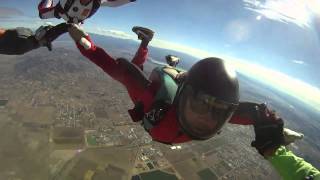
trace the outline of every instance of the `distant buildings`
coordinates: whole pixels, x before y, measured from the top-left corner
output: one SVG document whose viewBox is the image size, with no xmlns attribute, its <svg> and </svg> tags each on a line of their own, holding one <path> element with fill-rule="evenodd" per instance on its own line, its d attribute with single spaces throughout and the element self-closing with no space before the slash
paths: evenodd
<svg viewBox="0 0 320 180">
<path fill-rule="evenodd" d="M 52 136 L 53 142 L 57 143 L 58 144 L 80 144 L 84 142 L 84 130 L 82 129 L 77 128 L 59 127 L 55 127 L 53 130 Z"/>
</svg>

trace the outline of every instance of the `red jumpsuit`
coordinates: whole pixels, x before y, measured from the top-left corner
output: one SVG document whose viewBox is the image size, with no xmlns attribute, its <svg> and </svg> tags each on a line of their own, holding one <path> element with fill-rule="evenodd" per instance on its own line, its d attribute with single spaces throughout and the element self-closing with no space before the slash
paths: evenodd
<svg viewBox="0 0 320 180">
<path fill-rule="evenodd" d="M 140 85 L 137 79 L 133 78 L 136 77 L 129 72 L 127 68 L 107 54 L 103 49 L 99 47 L 94 45 L 89 36 L 87 38 L 91 43 L 91 48 L 87 50 L 83 48 L 80 44 L 76 44 L 81 53 L 90 60 L 101 68 L 114 79 L 118 81 L 123 84 L 126 88 L 130 97 L 135 104 L 139 102 L 143 102 L 143 109 L 144 113 L 149 112 L 154 101 L 155 96 L 160 86 L 158 82 L 152 81 L 150 85 L 146 88 Z M 192 140 L 192 139 L 182 132 L 178 123 L 176 113 L 176 108 L 172 105 L 158 124 L 149 130 L 149 134 L 150 134 L 153 140 L 164 143 L 169 144 L 181 143 L 186 142 Z M 131 62 L 141 68 L 147 59 L 148 49 L 140 46 L 135 56 Z M 252 124 L 252 121 L 245 116 L 235 116 L 231 119 L 231 123 L 247 125 L 245 124 Z"/>
</svg>

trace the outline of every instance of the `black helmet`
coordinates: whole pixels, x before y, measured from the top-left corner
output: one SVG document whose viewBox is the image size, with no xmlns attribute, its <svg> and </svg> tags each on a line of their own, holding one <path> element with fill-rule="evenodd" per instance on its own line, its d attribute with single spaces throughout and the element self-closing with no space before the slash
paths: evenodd
<svg viewBox="0 0 320 180">
<path fill-rule="evenodd" d="M 235 71 L 221 59 L 217 58 L 207 58 L 200 61 L 193 65 L 189 71 L 186 78 L 178 92 L 178 121 L 183 131 L 193 139 L 203 140 L 208 139 L 218 132 L 224 124 L 226 122 L 230 119 L 233 113 L 236 109 L 239 103 L 239 87 L 237 77 Z"/>
<path fill-rule="evenodd" d="M 172 55 L 167 55 L 166 58 L 167 64 L 173 67 L 176 67 L 178 64 L 180 60 L 180 58 L 176 56 Z"/>
</svg>

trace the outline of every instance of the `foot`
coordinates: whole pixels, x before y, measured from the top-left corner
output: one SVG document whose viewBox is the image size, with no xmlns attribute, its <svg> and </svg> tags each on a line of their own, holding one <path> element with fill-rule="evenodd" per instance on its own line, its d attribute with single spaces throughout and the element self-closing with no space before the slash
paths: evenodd
<svg viewBox="0 0 320 180">
<path fill-rule="evenodd" d="M 166 58 L 167 64 L 173 67 L 176 67 L 178 64 L 180 60 L 180 58 L 176 56 L 172 55 L 167 55 Z"/>
<path fill-rule="evenodd" d="M 136 26 L 132 28 L 132 31 L 137 34 L 139 40 L 145 41 L 149 41 L 147 42 L 151 41 L 154 35 L 154 32 L 150 29 L 142 27 Z"/>
<path fill-rule="evenodd" d="M 39 5 L 43 8 L 49 8 L 53 6 L 53 0 L 41 0 L 41 1 Z"/>
</svg>

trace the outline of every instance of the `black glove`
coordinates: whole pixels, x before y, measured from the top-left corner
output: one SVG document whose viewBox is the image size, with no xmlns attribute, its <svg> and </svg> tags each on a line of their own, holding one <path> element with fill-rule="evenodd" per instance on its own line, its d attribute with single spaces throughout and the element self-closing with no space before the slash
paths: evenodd
<svg viewBox="0 0 320 180">
<path fill-rule="evenodd" d="M 272 149 L 276 149 L 282 145 L 285 144 L 283 129 L 284 123 L 282 119 L 276 116 L 275 112 L 268 109 L 266 105 L 267 104 L 261 104 L 256 106 L 256 114 L 255 121 L 254 125 L 255 139 L 251 144 L 252 146 L 256 148 L 261 155 L 265 155 L 263 154 L 268 150 Z"/>
<path fill-rule="evenodd" d="M 38 29 L 35 34 L 35 37 L 38 41 L 41 47 L 42 46 L 46 46 L 51 52 L 52 48 L 52 41 L 53 41 L 61 35 L 67 32 L 69 27 L 70 27 L 70 24 L 62 23 L 55 26 L 42 26 L 39 28 Z"/>
<path fill-rule="evenodd" d="M 68 28 L 71 27 L 71 24 L 63 23 L 59 24 L 55 26 L 54 26 L 47 30 L 45 37 L 47 40 L 47 41 L 51 42 L 53 41 L 63 34 L 67 32 L 68 32 Z"/>
</svg>

